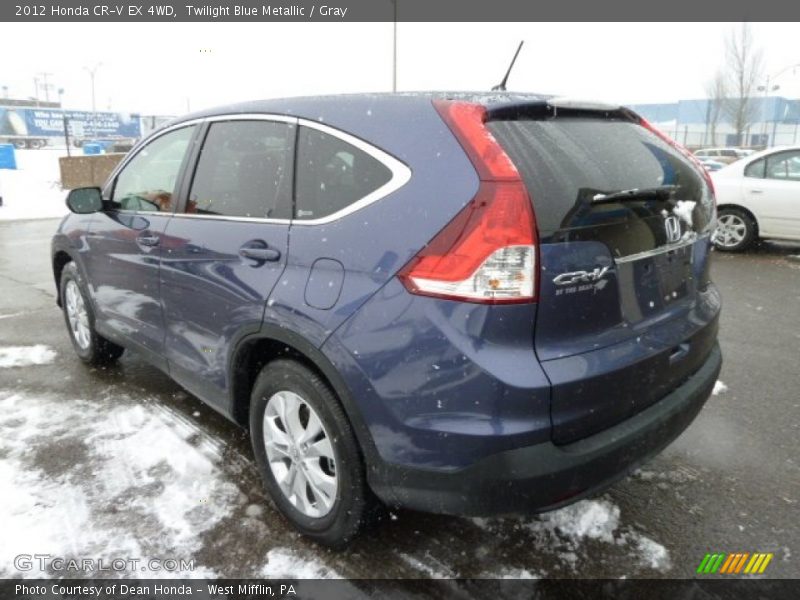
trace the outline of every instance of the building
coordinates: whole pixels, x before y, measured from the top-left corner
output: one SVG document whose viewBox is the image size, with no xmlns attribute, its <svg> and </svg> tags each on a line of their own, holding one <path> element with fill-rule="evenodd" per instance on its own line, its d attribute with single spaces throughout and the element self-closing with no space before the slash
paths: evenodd
<svg viewBox="0 0 800 600">
<path fill-rule="evenodd" d="M 791 145 L 800 143 L 800 99 L 789 99 L 777 96 L 752 98 L 752 121 L 745 133 L 742 140 L 738 140 L 734 128 L 722 110 L 715 127 L 713 121 L 713 102 L 707 99 L 693 100 L 681 100 L 675 103 L 643 104 L 629 105 L 630 108 L 686 146 L 692 148 L 722 146 L 741 146 L 761 148 L 766 146 Z"/>
</svg>

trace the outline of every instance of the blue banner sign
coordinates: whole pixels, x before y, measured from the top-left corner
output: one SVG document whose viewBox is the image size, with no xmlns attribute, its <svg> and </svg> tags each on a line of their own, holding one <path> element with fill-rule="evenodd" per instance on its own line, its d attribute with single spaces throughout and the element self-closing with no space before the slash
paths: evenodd
<svg viewBox="0 0 800 600">
<path fill-rule="evenodd" d="M 64 136 L 64 116 L 67 117 L 72 135 L 89 138 L 106 137 L 137 138 L 141 137 L 141 127 L 139 115 L 121 113 L 76 111 L 53 109 L 7 107 L 0 107 L 0 135 L 11 136 L 54 137 Z"/>
</svg>

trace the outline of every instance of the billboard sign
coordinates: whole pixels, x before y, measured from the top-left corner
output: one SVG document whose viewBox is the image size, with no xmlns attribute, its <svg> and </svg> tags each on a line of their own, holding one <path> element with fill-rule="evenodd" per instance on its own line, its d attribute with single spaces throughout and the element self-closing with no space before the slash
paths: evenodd
<svg viewBox="0 0 800 600">
<path fill-rule="evenodd" d="M 59 137 L 64 135 L 64 116 L 66 116 L 73 134 L 101 138 L 108 137 L 137 138 L 141 137 L 141 129 L 139 115 L 122 113 L 77 111 L 34 108 L 0 107 L 0 135 L 42 137 Z"/>
</svg>

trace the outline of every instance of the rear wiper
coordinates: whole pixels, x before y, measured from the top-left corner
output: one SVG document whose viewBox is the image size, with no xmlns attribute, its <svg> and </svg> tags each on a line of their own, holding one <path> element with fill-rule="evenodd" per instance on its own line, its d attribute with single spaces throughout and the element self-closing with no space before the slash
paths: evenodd
<svg viewBox="0 0 800 600">
<path fill-rule="evenodd" d="M 632 201 L 638 201 L 646 199 L 655 199 L 667 196 L 679 188 L 677 185 L 663 185 L 659 186 L 646 188 L 635 188 L 613 192 L 607 194 L 599 193 L 593 196 L 592 200 L 592 204 Z"/>
</svg>

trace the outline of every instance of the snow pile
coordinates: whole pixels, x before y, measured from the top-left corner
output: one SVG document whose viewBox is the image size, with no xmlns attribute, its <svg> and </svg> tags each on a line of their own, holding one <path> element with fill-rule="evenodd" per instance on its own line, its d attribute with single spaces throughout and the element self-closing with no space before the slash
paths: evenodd
<svg viewBox="0 0 800 600">
<path fill-rule="evenodd" d="M 87 557 L 109 561 L 120 557 L 141 559 L 174 557 L 190 561 L 201 547 L 201 535 L 230 514 L 240 493 L 235 485 L 225 480 L 218 466 L 222 451 L 177 415 L 151 404 L 108 407 L 126 398 L 107 398 L 105 406 L 83 400 L 17 394 L 0 391 L 0 490 L 0 530 L 6 543 L 0 545 L 0 577 L 66 575 L 70 573 L 32 571 L 16 572 L 12 558 L 18 553 L 42 553 L 65 559 Z M 213 577 L 214 573 L 196 564 L 194 571 L 177 572 L 132 570 L 118 573 L 138 577 L 178 576 Z"/>
<path fill-rule="evenodd" d="M 667 549 L 662 545 L 649 538 L 636 534 L 626 533 L 622 535 L 622 539 L 637 546 L 639 551 L 638 556 L 641 563 L 655 570 L 666 570 L 671 565 Z"/>
<path fill-rule="evenodd" d="M 46 148 L 41 150 L 16 150 L 16 154 L 18 170 L 0 169 L 0 194 L 3 199 L 3 204 L 0 208 L 0 221 L 61 217 L 67 214 L 68 210 L 65 204 L 66 192 L 61 188 L 58 158 L 67 154 L 65 149 Z"/>
<path fill-rule="evenodd" d="M 35 365 L 44 365 L 52 363 L 56 356 L 56 352 L 46 345 L 39 344 L 31 346 L 16 346 L 0 347 L 0 368 L 19 367 L 23 367 Z"/>
<path fill-rule="evenodd" d="M 640 566 L 664 572 L 671 568 L 669 553 L 665 547 L 628 526 L 620 526 L 620 508 L 605 497 L 600 499 L 584 500 L 561 509 L 540 515 L 532 519 L 518 521 L 516 527 L 531 534 L 531 547 L 554 554 L 564 568 L 573 572 L 577 571 L 579 561 L 592 559 L 593 545 L 606 544 L 621 550 Z M 502 519 L 471 519 L 477 526 L 501 535 L 504 524 Z M 508 568 L 507 573 L 514 573 L 514 569 Z M 516 569 L 520 574 L 525 569 Z M 498 577 L 504 575 L 496 573 Z"/>
<path fill-rule="evenodd" d="M 550 534 L 557 532 L 571 540 L 579 542 L 586 538 L 600 540 L 607 543 L 614 543 L 614 533 L 619 525 L 620 508 L 606 500 L 591 500 L 579 502 L 556 511 L 540 515 L 539 520 L 533 521 L 527 524 L 527 528 L 535 533 L 546 533 Z"/>
<path fill-rule="evenodd" d="M 271 579 L 342 579 L 336 571 L 317 560 L 303 558 L 296 552 L 287 548 L 273 548 L 267 554 L 267 563 L 262 569 L 260 576 Z"/>
<path fill-rule="evenodd" d="M 718 395 L 727 391 L 729 387 L 721 381 L 717 380 L 712 391 L 712 395 Z"/>
</svg>

